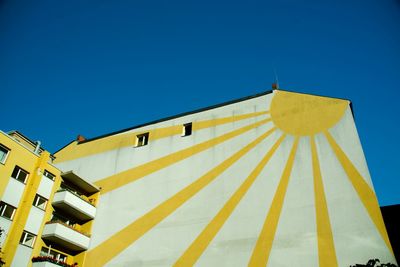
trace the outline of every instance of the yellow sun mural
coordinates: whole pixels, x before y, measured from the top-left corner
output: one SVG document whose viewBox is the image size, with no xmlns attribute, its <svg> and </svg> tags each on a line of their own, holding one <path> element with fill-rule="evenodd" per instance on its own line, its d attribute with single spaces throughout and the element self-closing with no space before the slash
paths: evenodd
<svg viewBox="0 0 400 267">
<path fill-rule="evenodd" d="M 91 246 L 85 257 L 85 266 L 271 266 L 309 266 L 345 266 L 377 257 L 394 263 L 394 259 L 349 107 L 350 101 L 275 90 L 272 94 L 267 94 L 238 102 L 165 121 L 81 144 L 74 143 L 59 152 L 57 167 L 79 171 L 102 189 L 97 213 L 93 228 Z M 133 148 L 135 135 L 149 132 L 149 146 Z M 181 125 L 193 122 L 193 135 L 188 137 L 180 135 Z"/>
</svg>

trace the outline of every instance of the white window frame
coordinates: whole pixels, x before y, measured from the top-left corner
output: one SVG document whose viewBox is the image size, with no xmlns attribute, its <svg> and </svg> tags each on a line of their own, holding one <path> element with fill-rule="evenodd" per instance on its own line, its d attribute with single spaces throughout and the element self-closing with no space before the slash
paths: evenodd
<svg viewBox="0 0 400 267">
<path fill-rule="evenodd" d="M 191 121 L 190 123 L 186 123 L 182 125 L 182 132 L 181 136 L 183 137 L 192 135 L 193 131 L 193 125 Z M 190 128 L 190 133 L 189 131 Z"/>
<path fill-rule="evenodd" d="M 0 149 L 4 152 L 5 152 L 2 157 L 1 159 L 0 157 L 0 164 L 3 164 L 4 165 L 7 159 L 9 154 L 10 154 L 11 149 L 10 149 L 5 146 L 1 144 L 0 145 Z"/>
<path fill-rule="evenodd" d="M 0 205 L 3 204 L 5 205 L 1 208 L 0 209 L 0 216 L 7 219 L 12 221 L 14 217 L 16 211 L 16 207 L 13 206 L 8 204 L 8 203 L 2 201 L 1 200 Z M 9 207 L 13 208 L 12 214 L 10 218 L 5 216 L 4 217 L 5 210 L 6 212 L 7 207 Z"/>
<path fill-rule="evenodd" d="M 55 181 L 55 175 L 47 170 L 45 169 L 43 173 L 43 175 L 52 180 L 53 181 Z"/>
<path fill-rule="evenodd" d="M 13 174 L 16 167 L 17 169 L 18 167 L 18 171 L 16 175 L 17 177 L 14 177 L 11 175 L 12 178 L 25 184 L 26 184 L 26 180 L 27 181 L 29 176 L 29 172 L 28 172 L 17 165 L 14 167 Z M 18 177 L 22 170 L 24 172 L 27 174 L 24 181 L 22 181 L 16 178 Z"/>
<path fill-rule="evenodd" d="M 147 133 L 138 134 L 136 137 L 136 143 L 135 147 L 140 147 L 148 145 L 149 139 L 149 132 L 145 132 Z"/>
<path fill-rule="evenodd" d="M 29 232 L 24 230 L 20 239 L 20 244 L 28 247 L 33 248 L 36 240 L 36 235 L 33 234 Z M 26 244 L 26 242 L 28 237 L 33 237 L 33 240 L 31 244 Z"/>
<path fill-rule="evenodd" d="M 38 208 L 44 210 L 46 209 L 48 201 L 47 199 L 38 194 L 36 194 L 33 202 L 33 205 Z M 44 207 L 39 206 L 38 204 L 40 200 L 41 199 L 45 201 L 44 203 Z"/>
</svg>

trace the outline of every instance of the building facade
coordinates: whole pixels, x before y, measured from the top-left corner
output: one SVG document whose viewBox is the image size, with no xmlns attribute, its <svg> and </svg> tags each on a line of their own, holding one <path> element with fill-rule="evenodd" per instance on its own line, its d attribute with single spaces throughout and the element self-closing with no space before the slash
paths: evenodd
<svg viewBox="0 0 400 267">
<path fill-rule="evenodd" d="M 37 232 L 25 230 L 36 235 L 36 242 L 26 261 L 28 265 L 32 258 L 53 249 L 66 257 L 68 264 L 76 263 L 80 266 L 320 266 L 347 266 L 366 263 L 371 259 L 378 259 L 382 262 L 396 263 L 387 234 L 354 122 L 350 102 L 345 100 L 275 90 L 269 92 L 145 124 L 91 139 L 80 137 L 56 152 L 53 163 L 43 160 L 47 165 L 24 169 L 38 174 L 47 166 L 55 178 L 50 193 L 45 196 L 49 203 Z M 80 208 L 74 207 L 64 194 L 71 192 L 59 191 L 61 183 L 69 183 L 69 187 L 80 188 L 74 196 L 88 204 L 90 198 L 95 210 L 91 213 L 79 214 Z M 15 162 L 11 160 L 14 148 L 2 139 L 1 143 L 4 147 L 8 177 L 12 177 Z M 20 240 L 6 241 L 3 247 L 5 262 L 12 262 L 13 256 L 7 249 L 13 245 L 26 247 Z M 91 234 L 86 241 L 71 238 L 85 231 Z M 8 237 L 21 235 L 28 225 L 27 221 L 24 228 L 15 233 L 8 230 Z M 13 206 L 18 214 L 20 207 L 3 197 L 4 202 Z M 57 227 L 62 227 L 75 233 L 61 232 Z M 68 220 L 72 215 L 74 224 L 68 225 Z M 4 181 L 3 192 L 9 192 Z M 79 187 L 91 188 L 90 193 Z M 42 176 L 36 175 L 39 184 Z M 51 264 L 45 261 L 34 264 Z"/>
<path fill-rule="evenodd" d="M 98 188 L 70 171 L 62 173 L 52 162 L 54 157 L 40 147 L 40 143 L 33 142 L 17 131 L 8 133 L 0 132 L 0 228 L 2 232 L 0 240 L 1 254 L 1 263 L 6 266 L 34 266 L 38 267 L 67 266 L 83 262 L 85 251 L 89 248 L 91 225 L 96 213 L 95 205 L 98 195 Z"/>
<path fill-rule="evenodd" d="M 102 188 L 90 247 L 85 259 L 86 266 L 247 266 L 349 266 L 377 258 L 384 262 L 395 262 L 356 129 L 349 101 L 287 92 L 277 90 L 268 93 L 155 122 L 92 139 L 71 143 L 56 153 L 56 164 L 61 169 L 70 169 Z"/>
</svg>

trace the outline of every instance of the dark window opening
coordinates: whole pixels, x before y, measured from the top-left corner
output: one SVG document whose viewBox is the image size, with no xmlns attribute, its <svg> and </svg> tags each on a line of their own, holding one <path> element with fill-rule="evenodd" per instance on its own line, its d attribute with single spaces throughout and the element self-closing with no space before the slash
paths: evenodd
<svg viewBox="0 0 400 267">
<path fill-rule="evenodd" d="M 187 124 L 183 124 L 183 129 L 182 136 L 188 136 L 192 134 L 192 123 L 185 123 Z"/>
<path fill-rule="evenodd" d="M 5 164 L 5 162 L 7 158 L 10 151 L 11 150 L 6 147 L 0 144 L 0 163 Z"/>
<path fill-rule="evenodd" d="M 136 147 L 144 146 L 148 144 L 149 138 L 149 133 L 147 132 L 148 133 L 141 134 L 136 136 Z"/>
<path fill-rule="evenodd" d="M 46 170 L 43 172 L 43 175 L 50 179 L 54 181 L 55 179 L 55 175 L 50 172 Z"/>
<path fill-rule="evenodd" d="M 34 199 L 33 204 L 33 205 L 43 210 L 45 210 L 47 205 L 47 199 L 46 199 L 43 197 L 37 194 L 36 195 Z"/>
<path fill-rule="evenodd" d="M 13 171 L 11 177 L 25 184 L 28 177 L 29 173 L 18 166 L 16 166 Z"/>
<path fill-rule="evenodd" d="M 16 208 L 6 203 L 1 201 L 0 204 L 0 216 L 4 217 L 12 221 L 15 214 Z"/>
<path fill-rule="evenodd" d="M 23 233 L 20 239 L 20 244 L 33 248 L 35 241 L 36 237 L 37 236 L 33 234 L 26 231 L 23 231 Z"/>
</svg>

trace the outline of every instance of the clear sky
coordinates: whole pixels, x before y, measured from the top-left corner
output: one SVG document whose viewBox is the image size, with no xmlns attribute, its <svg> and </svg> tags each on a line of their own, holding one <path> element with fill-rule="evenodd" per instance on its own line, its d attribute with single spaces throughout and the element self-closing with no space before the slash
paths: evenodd
<svg viewBox="0 0 400 267">
<path fill-rule="evenodd" d="M 269 90 L 274 79 L 274 67 L 278 73 L 281 89 L 350 99 L 353 103 L 356 123 L 378 197 L 382 205 L 400 203 L 399 184 L 400 146 L 398 141 L 400 106 L 400 0 L 346 0 L 324 1 L 318 0 L 208 1 L 166 1 L 74 0 L 69 1 L 39 0 L 0 0 L 0 96 L 2 107 L 0 129 L 6 131 L 17 129 L 34 140 L 41 140 L 45 149 L 54 152 L 81 134 L 89 138 L 153 120 Z"/>
</svg>

